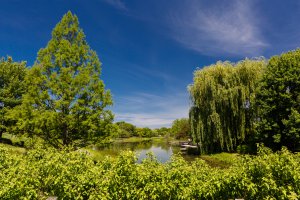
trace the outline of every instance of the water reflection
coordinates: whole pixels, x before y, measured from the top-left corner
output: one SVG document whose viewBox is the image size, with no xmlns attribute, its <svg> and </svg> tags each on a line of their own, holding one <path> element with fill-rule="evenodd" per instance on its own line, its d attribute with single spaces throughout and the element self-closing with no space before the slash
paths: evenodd
<svg viewBox="0 0 300 200">
<path fill-rule="evenodd" d="M 157 160 L 163 163 L 167 162 L 173 154 L 177 154 L 180 153 L 180 147 L 178 146 L 171 145 L 166 141 L 148 141 L 144 142 L 124 143 L 115 143 L 100 147 L 95 147 L 92 149 L 96 150 L 101 151 L 106 155 L 115 156 L 119 155 L 120 152 L 124 150 L 129 150 L 134 151 L 137 153 L 138 157 L 138 163 L 139 163 L 145 158 L 146 158 L 148 153 L 151 152 L 156 156 Z M 182 154 L 182 155 L 187 161 L 191 161 L 195 159 L 197 157 L 195 156 Z"/>
<path fill-rule="evenodd" d="M 149 149 L 144 149 L 140 151 L 137 151 L 138 155 L 139 155 L 138 162 L 139 163 L 145 158 L 147 157 L 147 153 L 152 152 L 153 152 L 157 159 L 159 161 L 163 163 L 169 160 L 173 153 L 172 147 L 167 148 L 163 148 L 159 146 L 154 146 L 154 145 Z"/>
</svg>

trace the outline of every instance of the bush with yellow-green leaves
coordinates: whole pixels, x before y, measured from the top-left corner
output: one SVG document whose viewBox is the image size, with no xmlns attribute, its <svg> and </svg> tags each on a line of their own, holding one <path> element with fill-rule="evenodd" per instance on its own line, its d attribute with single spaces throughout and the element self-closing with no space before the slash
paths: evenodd
<svg viewBox="0 0 300 200">
<path fill-rule="evenodd" d="M 207 165 L 202 159 L 189 163 L 179 156 L 175 156 L 168 162 L 163 164 L 157 161 L 152 154 L 140 164 L 136 163 L 137 158 L 134 152 L 124 152 L 116 159 L 109 158 L 96 162 L 87 154 L 83 152 L 38 147 L 28 151 L 24 154 L 11 154 L 8 147 L 1 146 L 0 151 L 0 199 L 46 199 L 50 196 L 55 196 L 59 199 L 232 199 L 236 198 L 253 199 L 300 199 L 300 156 L 289 152 L 285 149 L 274 154 L 265 148 L 261 148 L 258 156 L 245 156 L 232 166 L 226 169 L 213 168 Z"/>
</svg>

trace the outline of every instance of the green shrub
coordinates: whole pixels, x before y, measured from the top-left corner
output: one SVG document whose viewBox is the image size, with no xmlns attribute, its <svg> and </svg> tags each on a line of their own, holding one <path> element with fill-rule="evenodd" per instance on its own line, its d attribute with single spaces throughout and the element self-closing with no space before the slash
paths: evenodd
<svg viewBox="0 0 300 200">
<path fill-rule="evenodd" d="M 154 156 L 150 154 L 141 164 L 136 164 L 137 158 L 134 152 L 124 151 L 116 160 L 108 157 L 101 161 L 95 163 L 91 156 L 84 152 L 65 150 L 58 151 L 52 148 L 45 148 L 38 144 L 34 149 L 29 150 L 24 154 L 11 154 L 10 149 L 4 146 L 0 146 L 0 199 L 45 199 L 50 196 L 56 196 L 60 199 L 232 199 L 236 198 L 253 199 L 295 199 L 300 198 L 300 156 L 284 149 L 276 154 L 267 149 L 260 146 L 258 156 L 244 156 L 236 161 L 231 167 L 226 169 L 212 168 L 203 160 L 199 159 L 190 163 L 186 162 L 181 156 L 175 154 L 169 162 L 163 164 L 158 162 Z"/>
<path fill-rule="evenodd" d="M 256 154 L 257 150 L 257 148 L 255 144 L 241 144 L 243 145 L 239 145 L 237 148 L 237 153 L 242 154 Z"/>
</svg>

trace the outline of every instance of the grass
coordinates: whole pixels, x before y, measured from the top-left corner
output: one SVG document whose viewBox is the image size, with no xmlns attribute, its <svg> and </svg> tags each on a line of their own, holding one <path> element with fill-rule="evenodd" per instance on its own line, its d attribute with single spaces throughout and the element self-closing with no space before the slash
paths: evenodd
<svg viewBox="0 0 300 200">
<path fill-rule="evenodd" d="M 223 168 L 227 168 L 231 166 L 236 162 L 238 162 L 239 158 L 239 154 L 235 153 L 227 153 L 223 152 L 223 153 L 207 155 L 201 155 L 200 158 L 206 161 L 210 166 L 214 167 Z"/>
<path fill-rule="evenodd" d="M 4 144 L 0 143 L 0 147 L 3 147 L 9 149 L 9 153 L 14 154 L 18 154 L 18 155 L 26 153 L 26 149 L 22 147 L 18 147 L 6 144 Z"/>
<path fill-rule="evenodd" d="M 5 133 L 3 133 L 2 138 L 8 139 L 11 140 L 12 143 L 15 144 L 19 143 L 20 142 L 25 140 L 26 138 L 22 136 L 16 136 L 11 134 Z"/>
</svg>

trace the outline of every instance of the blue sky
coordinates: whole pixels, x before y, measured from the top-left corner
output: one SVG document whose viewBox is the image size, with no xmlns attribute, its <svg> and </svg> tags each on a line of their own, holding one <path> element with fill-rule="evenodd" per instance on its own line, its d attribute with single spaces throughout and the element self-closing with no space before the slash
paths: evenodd
<svg viewBox="0 0 300 200">
<path fill-rule="evenodd" d="M 91 0 L 87 1 L 77 0 L 68 1 L 64 0 L 0 0 L 0 57 L 9 55 L 18 61 L 25 60 L 30 67 L 36 58 L 38 50 L 46 45 L 51 36 L 51 31 L 65 13 L 69 10 L 78 16 L 80 23 L 87 37 L 88 42 L 92 49 L 96 50 L 102 63 L 103 70 L 102 79 L 113 94 L 114 104 L 112 108 L 115 114 L 116 121 L 124 120 L 142 127 L 156 127 L 169 126 L 175 118 L 188 117 L 189 97 L 186 87 L 192 83 L 193 73 L 195 69 L 214 63 L 219 60 L 229 60 L 234 62 L 242 59 L 263 56 L 267 58 L 275 54 L 294 49 L 300 46 L 300 0 L 283 0 L 195 0 Z"/>
</svg>

